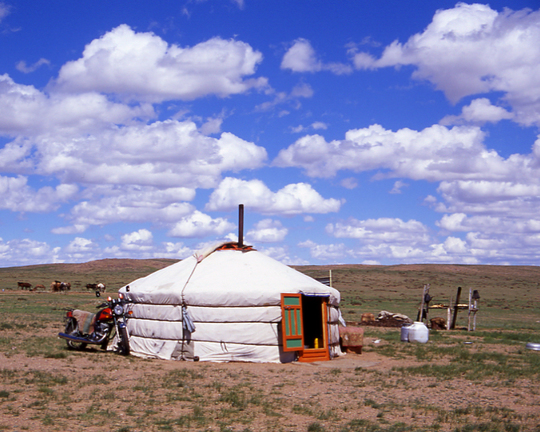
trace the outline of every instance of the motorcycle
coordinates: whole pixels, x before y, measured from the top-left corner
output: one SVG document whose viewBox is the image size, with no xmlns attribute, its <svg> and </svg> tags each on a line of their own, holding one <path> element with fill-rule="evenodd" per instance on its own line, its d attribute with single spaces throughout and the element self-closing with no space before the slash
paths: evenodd
<svg viewBox="0 0 540 432">
<path fill-rule="evenodd" d="M 114 330 L 116 334 L 118 342 L 116 350 L 122 355 L 126 355 L 130 354 L 129 338 L 127 330 L 127 321 L 133 311 L 126 311 L 125 304 L 128 303 L 123 294 L 119 292 L 119 299 L 113 299 L 108 296 L 107 301 L 97 306 L 100 310 L 96 314 L 76 309 L 69 309 L 64 319 L 65 323 L 65 330 L 57 335 L 61 338 L 65 339 L 69 349 L 80 350 L 84 350 L 88 344 L 95 345 L 100 345 L 102 349 L 106 350 Z"/>
</svg>

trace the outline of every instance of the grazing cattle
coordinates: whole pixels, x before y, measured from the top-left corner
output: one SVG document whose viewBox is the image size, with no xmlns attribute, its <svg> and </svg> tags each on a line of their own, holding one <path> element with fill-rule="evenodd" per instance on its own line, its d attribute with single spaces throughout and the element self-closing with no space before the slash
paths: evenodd
<svg viewBox="0 0 540 432">
<path fill-rule="evenodd" d="M 105 292 L 106 288 L 105 284 L 101 283 L 96 283 L 98 284 L 93 283 L 95 284 L 87 284 L 86 287 L 89 291 L 91 289 L 97 292 L 97 291 L 101 292 Z"/>
<path fill-rule="evenodd" d="M 68 281 L 68 283 L 57 281 L 55 281 L 51 283 L 51 291 L 56 292 L 70 290 L 71 286 L 71 285 Z"/>
<path fill-rule="evenodd" d="M 25 282 L 18 282 L 18 287 L 21 289 L 31 289 L 32 287 L 33 286 L 29 283 Z"/>
<path fill-rule="evenodd" d="M 34 289 L 35 290 L 44 290 L 47 288 L 44 286 L 45 285 L 39 284 L 35 286 Z"/>
</svg>

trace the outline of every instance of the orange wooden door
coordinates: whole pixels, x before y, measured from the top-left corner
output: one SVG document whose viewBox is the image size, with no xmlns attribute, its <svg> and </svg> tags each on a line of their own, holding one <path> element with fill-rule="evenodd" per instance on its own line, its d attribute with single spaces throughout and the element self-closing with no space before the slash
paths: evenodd
<svg viewBox="0 0 540 432">
<path fill-rule="evenodd" d="M 304 348 L 304 341 L 302 315 L 302 307 L 301 294 L 291 294 L 281 293 L 282 324 L 283 351 L 287 352 L 296 351 L 302 351 Z"/>
</svg>

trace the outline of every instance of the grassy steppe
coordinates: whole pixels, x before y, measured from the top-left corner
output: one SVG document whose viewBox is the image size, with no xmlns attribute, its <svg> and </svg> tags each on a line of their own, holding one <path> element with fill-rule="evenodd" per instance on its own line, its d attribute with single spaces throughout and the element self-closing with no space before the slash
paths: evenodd
<svg viewBox="0 0 540 432">
<path fill-rule="evenodd" d="M 415 319 L 421 299 L 424 285 L 430 284 L 430 295 L 434 298 L 431 304 L 441 304 L 448 305 L 451 299 L 455 299 L 457 288 L 462 287 L 460 303 L 468 303 L 469 289 L 478 290 L 481 296 L 477 318 L 477 327 L 540 330 L 540 267 L 513 266 L 419 265 L 374 266 L 344 265 L 342 266 L 306 266 L 297 268 L 313 277 L 326 277 L 331 268 L 333 284 L 342 294 L 342 311 L 347 321 L 359 321 L 361 313 L 370 312 L 376 315 L 382 310 L 403 313 Z M 458 324 L 467 325 L 467 311 L 459 311 Z M 430 317 L 438 316 L 446 318 L 446 310 L 431 310 Z"/>
<path fill-rule="evenodd" d="M 429 343 L 423 345 L 400 342 L 399 329 L 367 328 L 363 353 L 320 364 L 217 364 L 147 360 L 90 349 L 83 352 L 69 351 L 56 335 L 61 328 L 65 308 L 74 307 L 94 311 L 98 300 L 84 288 L 86 283 L 105 282 L 110 292 L 173 261 L 164 260 L 106 260 L 83 264 L 21 267 L 0 270 L 0 431 L 42 430 L 131 431 L 334 431 L 338 432 L 383 431 L 540 431 L 540 391 L 537 384 L 540 378 L 540 352 L 524 349 L 527 342 L 540 342 L 539 267 L 445 266 L 332 266 L 333 285 L 342 292 L 342 312 L 348 321 L 359 321 L 362 313 L 386 310 L 415 317 L 423 286 L 430 283 L 434 302 L 448 303 L 459 285 L 463 287 L 462 299 L 467 300 L 469 287 L 479 290 L 481 297 L 477 331 L 431 331 Z M 17 290 L 17 281 L 46 284 L 55 279 L 72 282 L 73 288 L 69 293 L 32 292 Z M 298 267 L 314 277 L 327 276 L 329 267 Z M 462 328 L 466 325 L 466 312 L 462 311 L 457 325 Z"/>
</svg>

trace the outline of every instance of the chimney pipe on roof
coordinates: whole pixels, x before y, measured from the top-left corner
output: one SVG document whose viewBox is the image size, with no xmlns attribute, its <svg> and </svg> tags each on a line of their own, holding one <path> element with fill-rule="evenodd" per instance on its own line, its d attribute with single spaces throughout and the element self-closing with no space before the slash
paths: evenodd
<svg viewBox="0 0 540 432">
<path fill-rule="evenodd" d="M 244 205 L 240 203 L 239 208 L 239 228 L 238 241 L 238 245 L 239 247 L 243 247 L 243 243 L 244 215 Z"/>
</svg>

